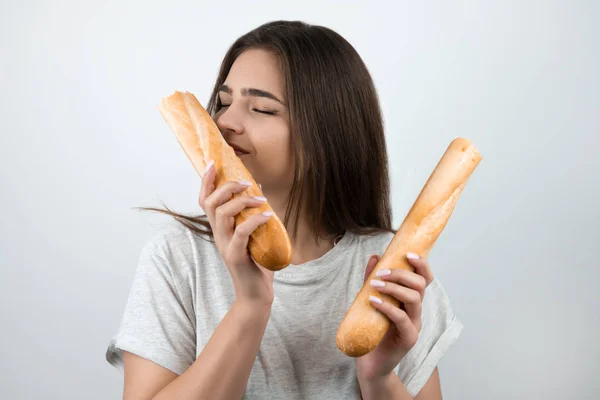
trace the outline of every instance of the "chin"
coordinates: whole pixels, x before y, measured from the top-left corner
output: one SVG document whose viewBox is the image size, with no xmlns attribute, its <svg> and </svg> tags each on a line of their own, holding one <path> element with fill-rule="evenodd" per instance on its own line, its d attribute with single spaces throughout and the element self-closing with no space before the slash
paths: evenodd
<svg viewBox="0 0 600 400">
<path fill-rule="evenodd" d="M 240 159 L 253 178 L 256 183 L 261 184 L 262 191 L 269 190 L 274 190 L 278 192 L 284 189 L 288 190 L 291 189 L 291 184 L 293 180 L 293 176 L 288 178 L 287 173 L 278 174 L 273 169 L 268 166 L 261 165 L 257 165 L 254 159 L 248 155 L 240 157 Z"/>
<path fill-rule="evenodd" d="M 248 155 L 241 155 L 243 156 L 239 157 L 242 163 L 250 173 L 255 181 L 259 183 L 262 176 L 262 175 L 259 170 L 258 172 Z"/>
</svg>

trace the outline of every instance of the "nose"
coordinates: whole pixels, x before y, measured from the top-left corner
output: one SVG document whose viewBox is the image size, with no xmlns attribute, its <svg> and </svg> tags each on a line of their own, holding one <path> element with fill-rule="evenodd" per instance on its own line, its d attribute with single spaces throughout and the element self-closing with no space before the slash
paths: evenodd
<svg viewBox="0 0 600 400">
<path fill-rule="evenodd" d="M 222 111 L 219 115 L 216 122 L 218 127 L 223 134 L 230 133 L 239 134 L 243 132 L 243 126 L 242 119 L 238 112 L 236 112 L 235 107 L 229 106 Z"/>
</svg>

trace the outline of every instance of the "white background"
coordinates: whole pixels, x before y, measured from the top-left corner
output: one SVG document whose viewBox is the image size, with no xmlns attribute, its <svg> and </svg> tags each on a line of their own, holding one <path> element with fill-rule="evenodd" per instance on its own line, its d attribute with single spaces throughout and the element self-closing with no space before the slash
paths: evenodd
<svg viewBox="0 0 600 400">
<path fill-rule="evenodd" d="M 29 1 L 3 0 L 0 6 L 0 244 L 1 370 L 0 399 L 120 399 L 123 377 L 104 360 L 106 345 L 118 326 L 141 247 L 166 218 L 135 211 L 131 207 L 166 204 L 179 211 L 195 212 L 200 181 L 156 108 L 160 98 L 177 90 L 191 90 L 205 103 L 226 50 L 237 37 L 263 23 L 276 19 L 297 19 L 334 28 L 356 47 L 371 71 L 381 97 L 391 162 L 395 226 L 399 225 L 447 145 L 456 135 L 472 139 L 484 157 L 463 193 L 429 260 L 450 296 L 455 311 L 465 326 L 462 336 L 439 364 L 445 399 L 594 399 L 600 396 L 598 373 L 600 324 L 599 265 L 595 250 L 599 247 L 600 117 L 600 3 L 592 1 L 433 1 L 429 2 L 265 1 Z"/>
</svg>

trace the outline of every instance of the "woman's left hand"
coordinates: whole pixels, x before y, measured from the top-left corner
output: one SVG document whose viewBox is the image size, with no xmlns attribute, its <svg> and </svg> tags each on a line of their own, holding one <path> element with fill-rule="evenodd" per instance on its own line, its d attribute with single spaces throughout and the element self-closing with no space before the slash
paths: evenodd
<svg viewBox="0 0 600 400">
<path fill-rule="evenodd" d="M 391 325 L 389 330 L 376 348 L 367 354 L 356 359 L 357 374 L 359 379 L 374 380 L 387 377 L 395 368 L 410 349 L 416 344 L 421 328 L 421 318 L 422 302 L 426 288 L 433 279 L 433 274 L 427 260 L 409 252 L 407 258 L 409 263 L 415 268 L 415 272 L 399 269 L 386 270 L 378 271 L 378 279 L 371 280 L 370 285 L 381 293 L 386 294 L 400 301 L 400 307 L 382 301 L 380 297 L 372 298 L 371 302 L 376 309 L 380 311 L 390 319 Z M 379 256 L 371 256 L 365 274 L 365 281 L 379 260 Z"/>
</svg>

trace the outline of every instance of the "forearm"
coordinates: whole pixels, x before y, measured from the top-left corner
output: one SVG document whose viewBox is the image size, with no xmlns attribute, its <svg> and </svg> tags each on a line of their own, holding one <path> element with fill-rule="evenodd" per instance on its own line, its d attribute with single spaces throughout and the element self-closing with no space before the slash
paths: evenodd
<svg viewBox="0 0 600 400">
<path fill-rule="evenodd" d="M 393 372 L 387 376 L 371 380 L 363 379 L 359 379 L 359 384 L 363 400 L 415 400 L 410 395 L 400 378 Z"/>
<path fill-rule="evenodd" d="M 270 308 L 266 306 L 256 307 L 249 305 L 234 303 L 214 332 L 211 338 L 196 360 L 188 370 L 163 389 L 154 399 L 158 400 L 167 399 L 192 400 L 209 398 L 214 399 L 241 399 L 245 390 L 270 314 Z"/>
</svg>

